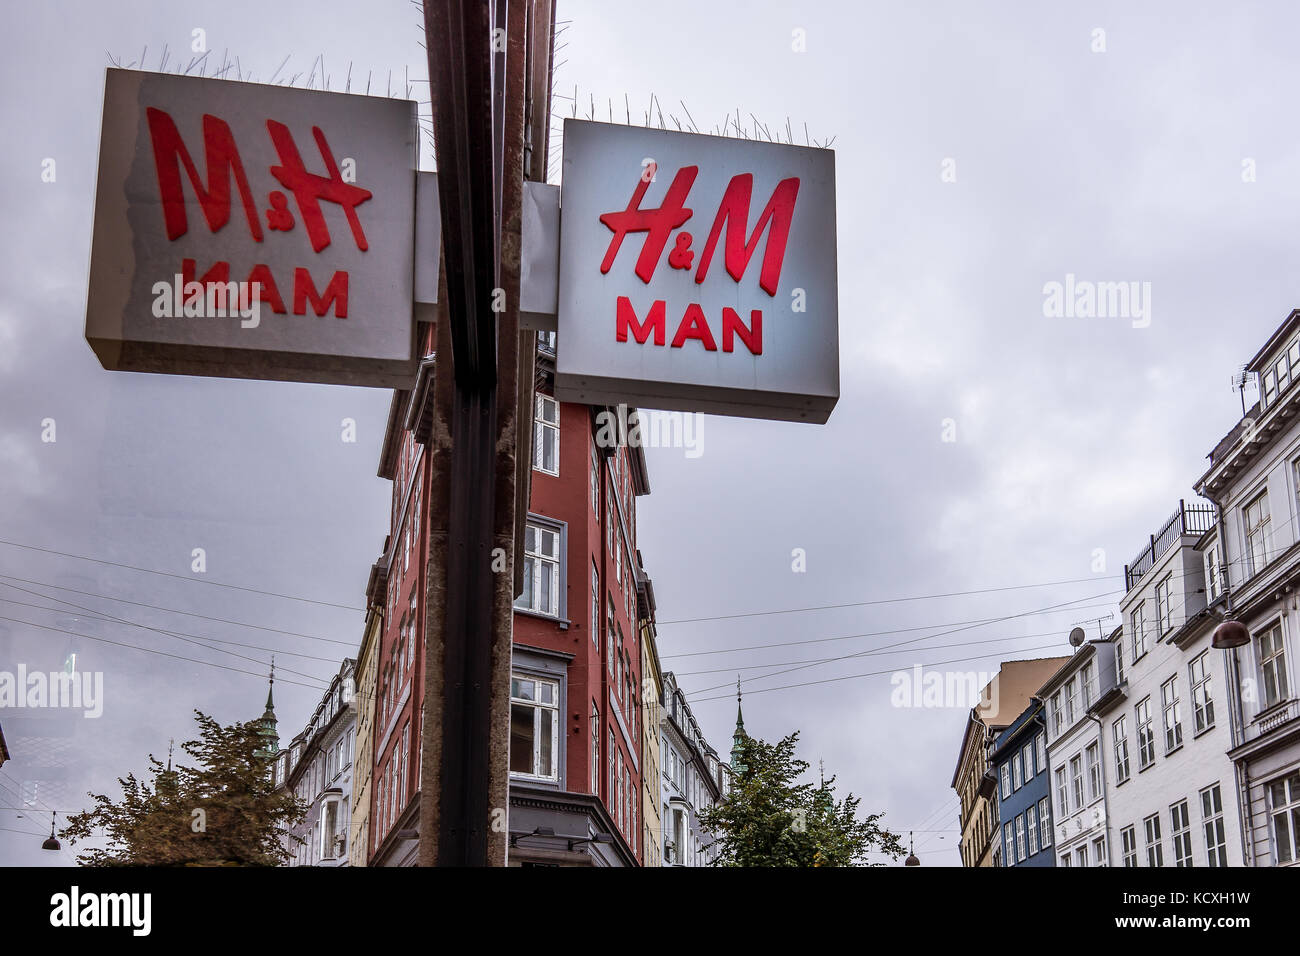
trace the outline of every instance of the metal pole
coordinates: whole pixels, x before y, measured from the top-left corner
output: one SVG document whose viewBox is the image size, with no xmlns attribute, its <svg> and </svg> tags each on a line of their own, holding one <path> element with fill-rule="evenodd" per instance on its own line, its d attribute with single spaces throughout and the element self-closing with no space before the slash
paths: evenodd
<svg viewBox="0 0 1300 956">
<path fill-rule="evenodd" d="M 521 354 L 518 314 L 527 65 L 534 0 L 424 0 L 435 146 L 442 208 L 444 296 L 440 295 L 431 454 L 430 548 L 425 630 L 424 713 L 420 818 L 420 864 L 462 866 L 505 865 L 507 856 L 509 692 L 516 558 L 520 550 L 531 461 L 518 461 L 531 447 L 532 354 Z M 552 23 L 547 2 L 543 54 L 549 64 Z"/>
</svg>

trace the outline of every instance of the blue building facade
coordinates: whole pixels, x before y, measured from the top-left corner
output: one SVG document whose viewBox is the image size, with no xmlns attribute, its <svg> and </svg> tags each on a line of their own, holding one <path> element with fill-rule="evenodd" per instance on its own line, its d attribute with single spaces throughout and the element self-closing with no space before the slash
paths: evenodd
<svg viewBox="0 0 1300 956">
<path fill-rule="evenodd" d="M 1033 697 L 1028 707 L 1015 721 L 995 738 L 989 762 L 997 781 L 1000 833 L 999 866 L 1054 867 L 1051 795 L 1043 702 Z"/>
</svg>

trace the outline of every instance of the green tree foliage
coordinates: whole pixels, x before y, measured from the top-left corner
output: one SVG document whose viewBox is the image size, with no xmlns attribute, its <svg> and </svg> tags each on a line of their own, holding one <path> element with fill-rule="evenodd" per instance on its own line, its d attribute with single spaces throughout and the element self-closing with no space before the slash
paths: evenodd
<svg viewBox="0 0 1300 956">
<path fill-rule="evenodd" d="M 281 842 L 285 831 L 303 821 L 307 808 L 288 788 L 276 793 L 269 771 L 271 760 L 259 751 L 264 744 L 255 721 L 225 726 L 196 710 L 199 738 L 183 743 L 182 750 L 197 762 L 194 766 L 182 764 L 170 771 L 151 754 L 147 781 L 132 774 L 118 779 L 123 796 L 117 803 L 102 794 L 90 794 L 95 808 L 72 816 L 60 835 L 72 843 L 106 834 L 108 847 L 87 849 L 77 857 L 84 866 L 275 865 L 288 861 L 293 851 Z"/>
<path fill-rule="evenodd" d="M 799 733 L 795 732 L 774 744 L 746 737 L 742 743 L 740 764 L 745 768 L 732 777 L 731 794 L 700 815 L 700 825 L 716 837 L 711 847 L 719 853 L 712 865 L 750 867 L 866 866 L 866 854 L 872 850 L 896 859 L 906 852 L 899 836 L 879 827 L 880 813 L 857 819 L 860 800 L 850 793 L 842 800 L 836 800 L 833 777 L 820 784 L 798 782 L 807 772 L 810 765 L 794 756 Z"/>
</svg>

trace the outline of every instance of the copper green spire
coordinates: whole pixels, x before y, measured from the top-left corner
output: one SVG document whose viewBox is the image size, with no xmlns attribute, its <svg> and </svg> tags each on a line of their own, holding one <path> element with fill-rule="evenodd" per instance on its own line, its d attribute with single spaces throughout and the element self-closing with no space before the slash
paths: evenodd
<svg viewBox="0 0 1300 956">
<path fill-rule="evenodd" d="M 733 736 L 733 747 L 731 751 L 731 765 L 733 772 L 740 773 L 746 769 L 741 759 L 743 741 L 748 737 L 743 724 L 741 679 L 738 674 L 737 681 L 737 721 Z"/>
<path fill-rule="evenodd" d="M 274 666 L 274 657 L 272 657 L 266 706 L 264 713 L 258 722 L 259 726 L 257 733 L 263 740 L 263 746 L 256 752 L 268 760 L 279 751 L 277 724 L 273 700 Z"/>
</svg>

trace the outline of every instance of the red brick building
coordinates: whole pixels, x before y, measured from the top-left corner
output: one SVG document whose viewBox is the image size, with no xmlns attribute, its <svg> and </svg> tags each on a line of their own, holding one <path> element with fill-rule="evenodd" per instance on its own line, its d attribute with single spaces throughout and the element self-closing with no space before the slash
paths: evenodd
<svg viewBox="0 0 1300 956">
<path fill-rule="evenodd" d="M 648 580 L 636 563 L 635 500 L 650 491 L 643 450 L 618 442 L 617 411 L 559 403 L 550 395 L 554 369 L 553 337 L 539 336 L 531 498 L 525 544 L 524 594 L 516 603 L 512 665 L 509 834 L 512 865 L 637 865 L 643 860 L 640 739 L 643 715 L 639 616 L 649 612 L 637 592 Z M 370 601 L 383 606 L 384 624 L 379 651 L 375 703 L 370 865 L 414 865 L 417 855 L 425 583 L 429 474 L 423 442 L 428 440 L 427 396 L 431 393 L 432 362 L 428 359 L 413 390 L 394 393 L 378 474 L 393 481 L 393 504 L 387 549 L 371 577 Z"/>
</svg>

